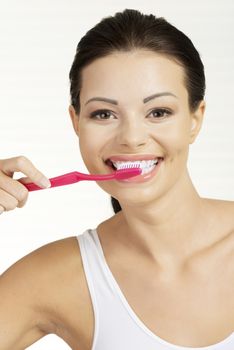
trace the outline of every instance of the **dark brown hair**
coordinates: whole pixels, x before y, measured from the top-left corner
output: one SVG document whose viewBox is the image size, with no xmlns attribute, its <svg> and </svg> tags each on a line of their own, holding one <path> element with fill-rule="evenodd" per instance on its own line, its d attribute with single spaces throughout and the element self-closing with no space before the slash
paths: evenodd
<svg viewBox="0 0 234 350">
<path fill-rule="evenodd" d="M 79 42 L 76 51 L 75 57 L 69 74 L 71 102 L 77 114 L 80 114 L 80 101 L 79 97 L 82 84 L 82 69 L 96 59 L 107 56 L 117 51 L 127 52 L 138 49 L 144 49 L 159 53 L 175 61 L 183 67 L 184 71 L 184 82 L 188 92 L 190 111 L 195 111 L 205 94 L 205 78 L 204 67 L 199 54 L 192 42 L 186 35 L 164 19 L 163 17 L 157 17 L 152 14 L 146 15 L 134 9 L 126 9 L 122 12 L 117 12 L 115 15 L 104 18 L 84 35 Z M 111 197 L 111 203 L 115 213 L 121 210 L 121 206 L 115 198 Z"/>
</svg>

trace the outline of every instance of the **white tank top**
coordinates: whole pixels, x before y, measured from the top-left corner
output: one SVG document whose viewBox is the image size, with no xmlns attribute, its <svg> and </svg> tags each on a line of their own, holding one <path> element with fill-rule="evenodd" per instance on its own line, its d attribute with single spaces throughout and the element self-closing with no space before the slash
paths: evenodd
<svg viewBox="0 0 234 350">
<path fill-rule="evenodd" d="M 211 345 L 204 347 L 198 347 L 194 348 L 175 345 L 164 340 L 151 331 L 138 317 L 133 310 L 126 299 L 112 273 L 106 261 L 96 229 L 88 229 L 81 235 L 77 236 L 77 238 L 80 248 L 83 265 L 91 298 L 94 311 L 95 326 L 93 342 L 91 350 L 181 350 L 234 350 L 234 332 L 225 339 L 216 344 Z"/>
</svg>

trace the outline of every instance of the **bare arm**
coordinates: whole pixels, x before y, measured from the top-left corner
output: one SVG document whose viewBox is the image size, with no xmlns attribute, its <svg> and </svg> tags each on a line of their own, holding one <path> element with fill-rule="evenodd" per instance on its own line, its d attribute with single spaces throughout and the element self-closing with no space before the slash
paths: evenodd
<svg viewBox="0 0 234 350">
<path fill-rule="evenodd" d="M 37 253 L 33 253 L 20 260 L 16 263 L 0 276 L 0 350 L 21 350 L 32 344 L 46 334 L 46 327 L 48 330 L 48 322 L 42 308 L 41 299 L 39 292 L 43 285 L 42 275 L 40 267 L 40 260 Z M 32 164 L 30 160 L 23 156 L 6 159 L 0 160 L 0 211 L 7 211 L 23 207 L 27 201 L 28 193 L 27 189 L 20 183 L 34 182 L 43 187 L 42 180 L 47 178 Z M 13 179 L 14 172 L 21 172 L 27 176 L 19 180 Z"/>
<path fill-rule="evenodd" d="M 82 338 L 82 332 L 84 325 L 84 320 L 87 316 L 87 312 L 84 306 L 84 284 L 82 278 L 82 263 L 78 244 L 75 237 L 70 237 L 49 243 L 37 249 L 21 259 L 13 265 L 0 276 L 0 350 L 23 350 L 47 334 L 55 334 L 62 337 L 58 330 L 64 323 L 76 325 L 77 334 Z M 71 318 L 71 309 L 77 310 Z"/>
<path fill-rule="evenodd" d="M 52 333 L 52 323 L 50 323 L 44 302 L 49 276 L 48 270 L 44 276 L 42 269 L 45 268 L 40 262 L 40 254 L 35 251 L 17 262 L 0 276 L 0 350 L 22 350 L 29 346 L 50 332 L 50 328 Z"/>
</svg>

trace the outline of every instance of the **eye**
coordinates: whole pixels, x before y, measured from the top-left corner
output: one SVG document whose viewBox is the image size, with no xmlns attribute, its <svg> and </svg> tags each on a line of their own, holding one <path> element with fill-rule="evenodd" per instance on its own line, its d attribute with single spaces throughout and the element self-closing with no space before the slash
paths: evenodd
<svg viewBox="0 0 234 350">
<path fill-rule="evenodd" d="M 107 110 L 97 110 L 95 111 L 90 114 L 90 118 L 92 119 L 103 120 L 107 120 L 111 119 L 109 118 L 112 113 L 111 111 Z"/>
<path fill-rule="evenodd" d="M 173 113 L 169 110 L 164 108 L 156 108 L 158 109 L 153 109 L 150 114 L 153 114 L 158 116 L 154 118 L 152 119 L 159 119 L 167 117 L 171 115 Z"/>
<path fill-rule="evenodd" d="M 110 120 L 110 116 L 111 116 L 113 112 L 109 110 L 101 109 L 102 110 L 97 110 L 91 113 L 90 116 L 91 119 L 102 120 Z M 173 113 L 169 110 L 164 108 L 156 108 L 158 109 L 153 109 L 150 114 L 153 114 L 158 116 L 154 118 L 152 119 L 159 119 L 167 117 Z"/>
</svg>

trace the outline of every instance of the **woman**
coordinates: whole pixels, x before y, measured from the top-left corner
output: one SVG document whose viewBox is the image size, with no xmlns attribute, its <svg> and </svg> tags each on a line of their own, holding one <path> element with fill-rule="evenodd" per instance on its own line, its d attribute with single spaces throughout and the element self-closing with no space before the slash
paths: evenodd
<svg viewBox="0 0 234 350">
<path fill-rule="evenodd" d="M 188 37 L 165 20 L 151 15 L 144 15 L 135 10 L 125 10 L 101 21 L 80 40 L 70 73 L 71 93 L 70 117 L 79 140 L 81 154 L 90 173 L 107 173 L 119 168 L 137 164 L 143 168 L 143 175 L 123 181 L 98 182 L 99 186 L 110 195 L 115 215 L 100 223 L 96 229 L 89 229 L 77 237 L 71 237 L 45 245 L 17 262 L 2 275 L 0 281 L 0 349 L 23 349 L 50 333 L 56 334 L 67 342 L 73 350 L 158 349 L 234 349 L 233 244 L 234 214 L 234 203 L 229 201 L 201 198 L 194 187 L 187 170 L 187 162 L 189 147 L 199 134 L 205 112 L 205 78 L 203 66 L 199 54 Z M 6 211 L 25 205 L 28 193 L 22 183 L 33 182 L 42 186 L 47 179 L 26 157 L 21 156 L 0 161 L 0 205 Z M 15 171 L 22 171 L 27 177 L 19 181 L 12 178 Z"/>
</svg>

